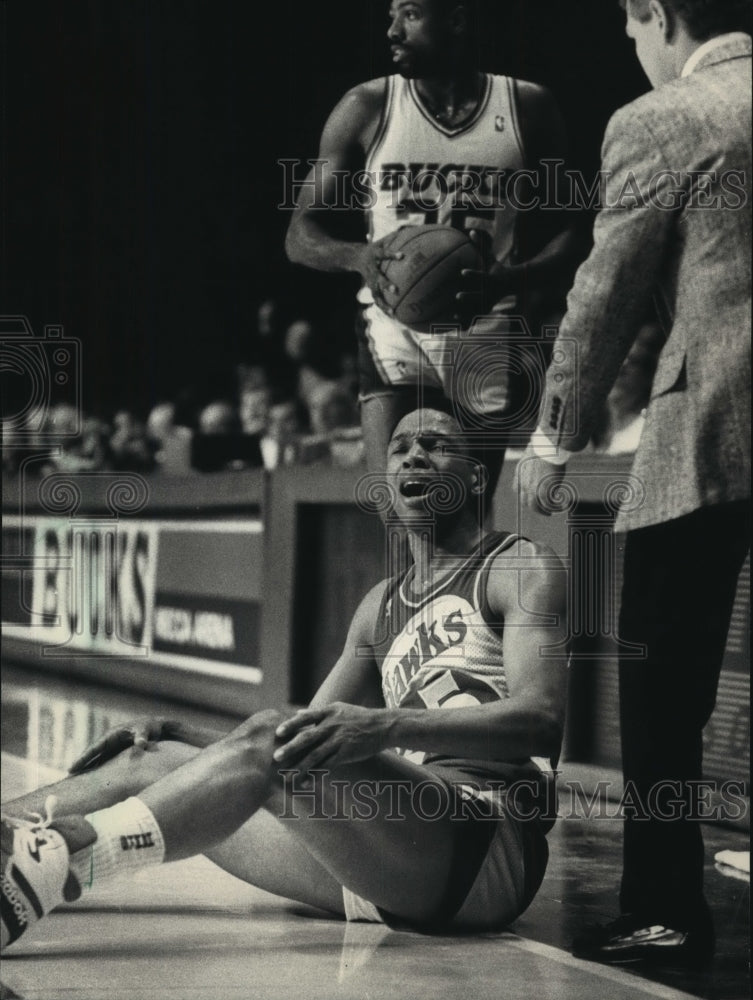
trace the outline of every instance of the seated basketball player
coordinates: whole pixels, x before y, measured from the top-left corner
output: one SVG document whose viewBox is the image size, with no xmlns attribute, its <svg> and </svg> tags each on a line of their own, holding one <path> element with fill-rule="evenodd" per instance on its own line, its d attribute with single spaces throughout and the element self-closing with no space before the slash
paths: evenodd
<svg viewBox="0 0 753 1000">
<path fill-rule="evenodd" d="M 555 211 L 545 190 L 549 174 L 566 156 L 564 125 L 549 93 L 538 85 L 480 71 L 477 64 L 481 29 L 473 0 L 391 0 L 387 34 L 396 74 L 362 83 L 346 93 L 324 126 L 316 165 L 299 191 L 285 246 L 292 261 L 321 271 L 359 274 L 361 279 L 359 337 L 361 417 L 369 469 L 381 473 L 391 433 L 401 416 L 433 399 L 451 398 L 470 425 L 489 431 L 484 453 L 493 493 L 507 444 L 527 442 L 525 418 L 540 390 L 524 357 L 501 358 L 497 344 L 510 317 L 524 313 L 534 334 L 569 286 L 574 270 L 573 212 Z M 488 262 L 490 279 L 479 285 L 472 278 L 458 309 L 461 321 L 484 315 L 471 340 L 483 349 L 459 348 L 456 335 L 448 331 L 430 337 L 396 321 L 391 314 L 384 264 L 397 256 L 389 247 L 390 236 L 401 226 L 445 224 L 472 233 Z M 361 241 L 342 226 L 344 206 L 363 209 L 369 239 Z M 454 353 L 455 361 L 446 367 L 439 345 Z M 467 364 L 457 364 L 458 350 L 466 351 Z M 547 201 L 546 212 L 534 207 Z M 490 339 L 487 352 L 481 338 Z"/>
<path fill-rule="evenodd" d="M 485 470 L 468 460 L 468 446 L 452 416 L 426 409 L 402 418 L 389 445 L 388 472 L 394 512 L 407 531 L 415 562 L 407 572 L 376 585 L 356 611 L 343 652 L 308 709 L 284 717 L 273 711 L 260 712 L 221 739 L 168 720 L 146 720 L 115 730 L 83 755 L 65 780 L 7 805 L 3 825 L 2 939 L 12 941 L 52 907 L 115 873 L 204 853 L 224 869 L 264 890 L 342 915 L 427 930 L 500 928 L 525 910 L 543 878 L 546 861 L 546 795 L 550 768 L 559 755 L 565 698 L 564 574 L 557 558 L 542 546 L 505 532 L 484 535 L 479 525 Z M 31 810 L 41 813 L 53 794 L 58 816 L 50 822 L 22 822 Z"/>
</svg>

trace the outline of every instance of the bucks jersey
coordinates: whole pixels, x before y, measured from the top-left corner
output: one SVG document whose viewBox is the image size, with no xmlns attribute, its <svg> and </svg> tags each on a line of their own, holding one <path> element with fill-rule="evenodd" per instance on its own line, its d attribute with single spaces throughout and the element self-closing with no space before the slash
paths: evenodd
<svg viewBox="0 0 753 1000">
<path fill-rule="evenodd" d="M 516 84 L 511 78 L 486 74 L 477 110 L 465 123 L 451 129 L 438 122 L 423 103 L 414 81 L 397 75 L 386 78 L 384 107 L 378 128 L 365 162 L 370 186 L 367 216 L 370 240 L 378 240 L 406 225 L 442 224 L 479 232 L 486 254 L 508 264 L 516 261 L 517 210 L 507 197 L 511 179 L 525 165 L 515 92 Z M 381 384 L 391 386 L 420 384 L 438 389 L 468 409 L 483 414 L 504 411 L 510 406 L 511 390 L 505 373 L 494 379 L 475 378 L 478 367 L 472 357 L 466 364 L 464 357 L 475 349 L 466 345 L 467 337 L 449 329 L 428 336 L 395 321 L 374 304 L 371 292 L 365 285 L 358 295 L 364 308 L 362 336 Z M 516 315 L 516 298 L 510 295 L 496 305 L 493 316 L 479 327 L 478 334 L 486 337 L 506 330 L 507 316 Z M 464 382 L 467 367 L 470 387 Z"/>
<path fill-rule="evenodd" d="M 425 107 L 414 81 L 398 76 L 387 77 L 383 115 L 365 163 L 373 188 L 368 220 L 370 239 L 378 240 L 405 225 L 441 224 L 467 230 L 472 228 L 486 234 L 492 254 L 503 262 L 514 256 L 516 214 L 505 195 L 510 176 L 524 167 L 523 147 L 520 134 L 513 79 L 486 74 L 483 91 L 475 113 L 461 125 L 451 128 L 440 123 Z"/>
<path fill-rule="evenodd" d="M 410 590 L 413 569 L 390 582 L 383 596 L 376 638 L 376 656 L 381 675 L 383 696 L 387 707 L 434 710 L 473 706 L 509 698 L 503 653 L 504 622 L 492 615 L 486 595 L 489 576 L 494 559 L 520 539 L 518 535 L 492 532 L 455 571 L 439 579 L 428 592 L 419 596 Z M 531 767 L 531 761 L 477 762 L 487 774 L 509 777 Z M 398 752 L 419 763 L 439 762 L 462 767 L 472 762 L 400 748 Z"/>
</svg>

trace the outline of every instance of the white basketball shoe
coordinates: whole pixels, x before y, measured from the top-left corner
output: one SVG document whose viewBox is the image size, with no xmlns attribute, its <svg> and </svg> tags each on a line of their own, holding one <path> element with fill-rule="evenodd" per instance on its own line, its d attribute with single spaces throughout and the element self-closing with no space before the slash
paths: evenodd
<svg viewBox="0 0 753 1000">
<path fill-rule="evenodd" d="M 68 866 L 72 849 L 78 850 L 94 839 L 83 817 L 69 817 L 57 823 L 66 830 L 66 835 L 51 827 L 55 798 L 50 795 L 45 804 L 46 816 L 34 815 L 31 820 L 3 817 L 0 821 L 0 900 L 1 934 L 0 950 L 17 940 L 25 931 L 62 902 L 77 899 L 81 893 L 81 887 Z"/>
</svg>

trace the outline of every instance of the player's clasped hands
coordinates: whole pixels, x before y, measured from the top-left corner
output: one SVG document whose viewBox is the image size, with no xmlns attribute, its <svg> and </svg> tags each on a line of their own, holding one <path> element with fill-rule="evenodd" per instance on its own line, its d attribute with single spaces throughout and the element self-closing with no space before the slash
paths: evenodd
<svg viewBox="0 0 753 1000">
<path fill-rule="evenodd" d="M 276 731 L 277 739 L 285 741 L 274 752 L 275 762 L 283 766 L 289 766 L 305 772 L 318 768 L 339 766 L 370 758 L 392 745 L 390 739 L 392 713 L 384 709 L 373 709 L 337 702 L 323 708 L 303 710 L 281 724 Z"/>
<path fill-rule="evenodd" d="M 145 750 L 152 743 L 169 739 L 176 740 L 180 739 L 180 723 L 160 717 L 146 717 L 113 728 L 87 748 L 73 763 L 68 770 L 71 775 L 94 769 L 130 747 Z"/>
</svg>

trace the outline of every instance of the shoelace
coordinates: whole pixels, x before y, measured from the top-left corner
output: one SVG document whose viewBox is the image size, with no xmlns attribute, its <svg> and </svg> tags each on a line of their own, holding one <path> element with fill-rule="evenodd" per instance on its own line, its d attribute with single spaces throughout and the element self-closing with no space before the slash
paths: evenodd
<svg viewBox="0 0 753 1000">
<path fill-rule="evenodd" d="M 47 829 L 53 821 L 58 802 L 57 796 L 53 795 L 49 795 L 45 800 L 44 807 L 45 812 L 44 816 L 37 812 L 27 811 L 28 818 L 17 817 L 4 814 L 0 817 L 2 821 L 15 828 L 24 829 L 31 831 L 36 830 Z"/>
</svg>

